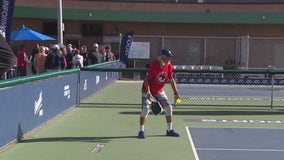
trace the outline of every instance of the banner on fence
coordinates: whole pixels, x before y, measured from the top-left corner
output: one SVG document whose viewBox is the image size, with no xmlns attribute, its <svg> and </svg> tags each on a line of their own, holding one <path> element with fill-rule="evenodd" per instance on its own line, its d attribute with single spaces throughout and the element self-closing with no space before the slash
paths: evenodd
<svg viewBox="0 0 284 160">
<path fill-rule="evenodd" d="M 0 0 L 1 7 L 0 8 L 1 17 L 0 24 L 0 34 L 4 37 L 5 37 L 8 42 L 10 39 L 11 29 L 13 14 L 15 0 Z"/>
<path fill-rule="evenodd" d="M 129 32 L 127 33 L 123 36 L 123 37 L 121 41 L 120 52 L 120 62 L 124 63 L 125 64 L 126 64 L 128 57 L 128 56 L 130 52 L 131 45 L 133 40 L 133 32 Z"/>
</svg>

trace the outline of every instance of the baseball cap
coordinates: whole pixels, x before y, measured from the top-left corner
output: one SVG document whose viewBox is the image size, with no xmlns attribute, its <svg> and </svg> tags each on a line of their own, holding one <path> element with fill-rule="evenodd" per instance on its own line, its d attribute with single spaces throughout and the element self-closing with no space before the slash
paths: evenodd
<svg viewBox="0 0 284 160">
<path fill-rule="evenodd" d="M 166 49 L 162 49 L 161 51 L 161 55 L 165 55 L 169 57 L 173 57 L 174 55 L 173 54 L 170 50 Z"/>
<path fill-rule="evenodd" d="M 95 44 L 94 42 L 93 47 L 99 47 L 99 46 L 96 42 Z"/>
<path fill-rule="evenodd" d="M 54 49 L 59 50 L 60 49 L 58 44 L 56 44 L 51 47 Z"/>
</svg>

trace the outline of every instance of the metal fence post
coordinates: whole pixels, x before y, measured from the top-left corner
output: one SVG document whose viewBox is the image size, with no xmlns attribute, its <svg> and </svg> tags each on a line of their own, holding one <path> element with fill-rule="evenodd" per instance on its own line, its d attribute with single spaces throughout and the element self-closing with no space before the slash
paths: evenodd
<svg viewBox="0 0 284 160">
<path fill-rule="evenodd" d="M 271 105 L 270 106 L 272 110 L 273 108 L 273 104 L 274 90 L 274 74 L 271 73 L 269 74 L 271 78 Z"/>
</svg>

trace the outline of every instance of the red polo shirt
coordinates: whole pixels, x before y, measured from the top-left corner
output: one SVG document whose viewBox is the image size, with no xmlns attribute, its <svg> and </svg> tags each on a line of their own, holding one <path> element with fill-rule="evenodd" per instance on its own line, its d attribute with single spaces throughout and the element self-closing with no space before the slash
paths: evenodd
<svg viewBox="0 0 284 160">
<path fill-rule="evenodd" d="M 151 63 L 150 63 L 147 74 L 148 81 L 151 94 L 157 94 L 162 92 L 165 84 L 168 80 L 173 78 L 173 68 L 171 63 L 165 64 L 162 68 L 158 60 L 156 60 Z M 142 91 L 146 93 L 146 89 L 144 83 L 146 82 L 143 82 Z"/>
</svg>

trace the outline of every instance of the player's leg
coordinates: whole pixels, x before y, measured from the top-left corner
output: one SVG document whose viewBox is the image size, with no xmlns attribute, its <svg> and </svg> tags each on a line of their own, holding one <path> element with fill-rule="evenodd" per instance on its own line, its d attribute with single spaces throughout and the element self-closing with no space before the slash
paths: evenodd
<svg viewBox="0 0 284 160">
<path fill-rule="evenodd" d="M 146 120 L 147 117 L 150 111 L 150 106 L 151 102 L 148 98 L 147 94 L 142 92 L 142 110 L 140 116 L 139 123 L 140 121 L 139 125 L 140 123 L 140 130 L 138 134 L 138 138 L 145 138 L 145 134 L 144 133 L 145 127 L 144 127 Z"/>
<path fill-rule="evenodd" d="M 179 137 L 179 134 L 173 130 L 173 126 L 172 119 L 173 115 L 172 106 L 164 91 L 159 94 L 154 95 L 155 98 L 160 102 L 163 107 L 165 111 L 165 115 L 167 124 L 167 128 L 166 135 L 169 136 Z"/>
</svg>

